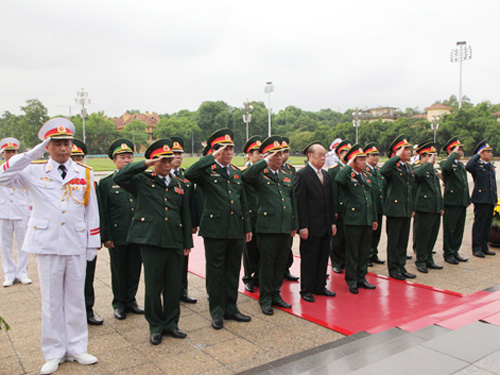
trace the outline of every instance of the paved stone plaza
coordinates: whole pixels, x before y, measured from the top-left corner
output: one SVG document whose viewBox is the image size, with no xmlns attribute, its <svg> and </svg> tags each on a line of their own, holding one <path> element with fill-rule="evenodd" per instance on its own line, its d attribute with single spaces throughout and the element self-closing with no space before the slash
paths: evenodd
<svg viewBox="0 0 500 375">
<path fill-rule="evenodd" d="M 96 299 L 95 312 L 104 319 L 104 326 L 89 326 L 89 352 L 97 356 L 100 361 L 94 366 L 84 366 L 74 363 L 64 363 L 56 373 L 61 374 L 231 374 L 251 369 L 287 357 L 327 345 L 331 345 L 345 336 L 338 333 L 279 310 L 272 316 L 262 315 L 257 301 L 240 293 L 239 304 L 242 312 L 252 316 L 252 323 L 225 322 L 224 329 L 216 331 L 211 328 L 204 279 L 189 273 L 189 293 L 199 301 L 194 305 L 182 305 L 179 327 L 188 333 L 186 340 L 177 340 L 166 336 L 160 346 L 152 346 L 149 342 L 148 326 L 143 316 L 128 314 L 126 320 L 120 322 L 114 318 L 111 303 L 112 299 L 108 251 L 102 248 L 98 256 L 95 284 Z M 0 331 L 0 375 L 38 374 L 44 360 L 40 350 L 40 329 L 41 321 L 39 284 L 34 257 L 30 256 L 29 274 L 34 283 L 26 287 L 20 284 L 0 289 L 0 315 L 12 326 L 10 332 Z M 500 250 L 497 256 L 487 256 L 485 260 L 471 256 L 470 238 L 472 219 L 472 206 L 468 210 L 466 234 L 460 255 L 470 258 L 468 262 L 455 266 L 444 263 L 442 256 L 442 235 L 440 234 L 436 248 L 435 262 L 445 266 L 444 271 L 432 270 L 427 274 L 417 273 L 413 260 L 408 260 L 408 271 L 417 274 L 415 282 L 466 294 L 470 294 L 500 284 Z M 460 374 L 491 374 L 492 368 L 500 369 L 500 354 L 490 360 L 481 362 Z M 369 271 L 387 275 L 387 267 L 377 265 Z M 144 286 L 141 279 L 138 296 L 139 305 L 143 305 Z M 380 247 L 380 257 L 385 260 L 385 234 Z M 298 253 L 298 238 L 294 243 L 294 252 Z M 487 367 L 480 367 L 481 363 L 487 363 Z"/>
</svg>

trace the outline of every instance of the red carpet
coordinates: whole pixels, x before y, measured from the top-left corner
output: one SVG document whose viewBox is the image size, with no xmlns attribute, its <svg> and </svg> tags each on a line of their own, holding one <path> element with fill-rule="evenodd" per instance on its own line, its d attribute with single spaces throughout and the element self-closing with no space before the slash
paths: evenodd
<svg viewBox="0 0 500 375">
<path fill-rule="evenodd" d="M 343 274 L 330 273 L 327 288 L 338 293 L 334 298 L 315 296 L 316 303 L 308 303 L 299 298 L 300 282 L 284 282 L 282 289 L 282 296 L 285 301 L 292 304 L 292 308 L 283 310 L 346 335 L 350 335 L 360 331 L 375 333 L 397 326 L 408 331 L 413 331 L 431 324 L 440 324 L 449 328 L 457 327 L 472 319 L 478 320 L 490 316 L 490 320 L 500 322 L 500 315 L 494 315 L 500 308 L 499 296 L 495 293 L 479 292 L 469 296 L 449 291 L 434 288 L 410 282 L 393 280 L 385 276 L 370 273 L 367 277 L 368 281 L 377 286 L 376 290 L 360 290 L 358 296 L 349 293 Z M 195 235 L 195 247 L 190 256 L 188 271 L 205 278 L 205 263 L 203 239 Z M 300 257 L 295 257 L 291 273 L 300 276 Z M 244 290 L 241 280 L 239 291 L 258 300 L 258 293 L 249 293 Z M 463 314 L 471 309 L 475 309 L 472 315 Z"/>
</svg>

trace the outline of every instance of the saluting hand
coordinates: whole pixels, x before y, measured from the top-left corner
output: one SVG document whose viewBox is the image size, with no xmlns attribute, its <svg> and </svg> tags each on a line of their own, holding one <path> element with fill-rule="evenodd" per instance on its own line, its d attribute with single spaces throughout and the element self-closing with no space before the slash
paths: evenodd
<svg viewBox="0 0 500 375">
<path fill-rule="evenodd" d="M 404 151 L 404 147 L 400 147 L 396 152 L 395 155 L 401 158 L 403 151 Z"/>
<path fill-rule="evenodd" d="M 146 167 L 150 167 L 155 165 L 160 162 L 163 157 L 164 156 L 152 159 L 146 159 L 145 162 Z"/>
<path fill-rule="evenodd" d="M 351 167 L 352 169 L 355 159 L 356 158 L 350 158 L 352 159 L 348 160 L 347 165 Z"/>
<path fill-rule="evenodd" d="M 228 145 L 225 145 L 221 147 L 212 153 L 212 154 L 214 158 L 218 155 L 224 150 L 225 150 Z"/>
</svg>

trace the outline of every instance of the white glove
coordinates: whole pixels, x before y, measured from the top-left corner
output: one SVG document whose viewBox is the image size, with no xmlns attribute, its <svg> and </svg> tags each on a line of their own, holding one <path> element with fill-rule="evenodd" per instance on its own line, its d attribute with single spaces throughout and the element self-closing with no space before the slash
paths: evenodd
<svg viewBox="0 0 500 375">
<path fill-rule="evenodd" d="M 52 139 L 49 137 L 29 151 L 28 151 L 24 154 L 30 158 L 30 159 L 34 160 L 43 156 L 46 151 L 46 147 L 50 141 Z"/>
<path fill-rule="evenodd" d="M 86 259 L 88 262 L 92 261 L 96 258 L 97 254 L 97 249 L 92 249 L 88 248 L 86 254 Z"/>
</svg>

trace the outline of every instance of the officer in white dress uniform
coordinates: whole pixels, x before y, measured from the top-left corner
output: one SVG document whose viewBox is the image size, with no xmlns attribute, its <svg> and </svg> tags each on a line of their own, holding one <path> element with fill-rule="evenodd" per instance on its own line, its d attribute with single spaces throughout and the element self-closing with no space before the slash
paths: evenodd
<svg viewBox="0 0 500 375">
<path fill-rule="evenodd" d="M 336 145 L 337 146 L 343 140 L 340 138 L 336 138 L 331 144 L 329 148 L 330 150 L 326 156 L 325 164 L 323 168 L 323 169 L 327 170 L 339 162 L 339 159 L 335 152 Z"/>
<path fill-rule="evenodd" d="M 23 243 L 30 212 L 30 198 L 27 189 L 17 189 L 0 186 L 0 246 L 4 276 L 3 287 L 11 287 L 17 279 L 24 285 L 31 284 L 32 280 L 28 276 L 28 264 L 29 260 L 28 253 L 22 250 Z M 6 161 L 18 153 L 20 143 L 18 139 L 10 137 L 0 140 L 0 147 L 2 158 Z M 17 247 L 17 265 L 14 258 L 13 249 L 13 242 L 15 232 Z"/>
<path fill-rule="evenodd" d="M 74 162 L 70 159 L 74 126 L 69 120 L 62 118 L 54 118 L 45 123 L 37 135 L 43 142 L 28 152 L 14 156 L 0 167 L 0 185 L 16 188 L 25 188 L 32 194 L 33 208 L 23 247 L 26 252 L 36 254 L 42 299 L 42 319 L 41 348 L 46 361 L 41 370 L 40 374 L 49 374 L 57 370 L 58 366 L 65 361 L 76 361 L 84 365 L 96 363 L 97 358 L 87 353 L 88 336 L 84 295 L 84 286 L 87 260 L 93 260 L 101 244 L 99 227 L 99 216 L 92 171 L 90 167 Z M 47 149 L 50 156 L 48 161 L 34 161 L 43 155 Z"/>
</svg>

